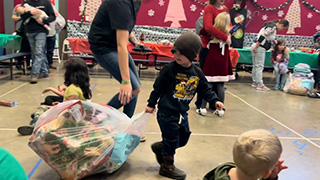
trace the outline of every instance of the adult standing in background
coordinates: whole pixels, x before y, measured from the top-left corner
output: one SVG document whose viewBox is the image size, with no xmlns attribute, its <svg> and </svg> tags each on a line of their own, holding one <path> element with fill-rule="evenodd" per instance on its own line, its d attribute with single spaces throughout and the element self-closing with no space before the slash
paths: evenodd
<svg viewBox="0 0 320 180">
<path fill-rule="evenodd" d="M 26 31 L 30 45 L 33 63 L 32 66 L 30 83 L 33 84 L 37 83 L 38 78 L 44 78 L 49 77 L 49 74 L 47 66 L 47 59 L 45 54 L 46 50 L 46 41 L 48 30 L 43 26 L 44 24 L 49 25 L 49 23 L 54 21 L 56 17 L 53 10 L 51 2 L 48 0 L 24 0 L 22 5 L 27 4 L 35 8 L 21 15 L 21 17 L 24 21 L 29 18 L 29 22 L 25 25 Z M 42 14 L 38 9 L 42 10 L 48 15 L 48 19 L 37 18 L 39 19 L 30 18 L 32 16 L 38 14 Z"/>
<path fill-rule="evenodd" d="M 128 117 L 132 117 L 134 113 L 137 101 L 137 97 L 140 90 L 141 83 L 133 60 L 127 49 L 128 40 L 134 45 L 139 44 L 132 32 L 136 22 L 137 13 L 140 7 L 142 0 L 104 0 L 101 5 L 91 25 L 88 39 L 90 44 L 90 48 L 97 62 L 113 76 L 120 84 L 120 92 L 115 95 L 107 104 L 118 109 L 124 105 L 124 109 L 123 111 Z"/>
<path fill-rule="evenodd" d="M 227 12 L 228 14 L 228 10 L 224 4 L 225 0 L 210 0 L 208 5 L 204 8 L 203 23 L 203 27 L 200 32 L 202 44 L 203 45 L 199 55 L 200 59 L 204 59 L 202 70 L 207 79 L 211 83 L 212 89 L 216 93 L 220 100 L 224 103 L 225 95 L 224 83 L 235 78 L 232 72 L 232 68 L 230 59 L 229 54 L 229 46 L 231 43 L 231 39 L 229 35 L 223 32 L 217 28 L 213 26 L 215 19 L 217 15 L 223 12 Z M 197 108 L 196 112 L 201 115 L 206 115 L 206 102 L 202 100 L 202 98 L 198 96 L 196 103 Z M 223 54 L 221 49 L 219 43 L 208 43 L 214 38 L 218 39 L 226 44 Z M 214 110 L 215 110 L 215 107 L 209 107 Z"/>
<path fill-rule="evenodd" d="M 26 36 L 25 26 L 23 22 L 19 13 L 17 13 L 16 8 L 17 7 L 21 6 L 21 4 L 17 4 L 13 10 L 12 15 L 12 19 L 17 22 L 16 27 L 16 31 L 17 35 L 21 36 L 22 40 L 21 43 L 21 47 L 19 52 L 30 52 L 30 46 L 27 35 Z M 18 57 L 17 60 L 16 65 L 17 69 L 21 70 L 23 65 L 23 58 L 25 57 Z M 30 56 L 29 54 L 26 58 L 26 62 L 28 69 L 30 65 Z"/>
<path fill-rule="evenodd" d="M 268 22 L 266 22 L 259 32 L 257 36 L 256 42 L 251 46 L 252 58 L 253 65 L 252 72 L 252 78 L 253 82 L 251 86 L 256 89 L 260 91 L 266 91 L 270 90 L 269 88 L 264 85 L 262 76 L 264 67 L 266 51 L 270 49 L 272 44 L 272 41 L 275 41 L 277 31 L 286 30 L 289 26 L 289 22 L 285 19 L 281 19 L 283 20 L 276 20 Z"/>
<path fill-rule="evenodd" d="M 56 20 L 50 23 L 49 24 L 50 29 L 47 36 L 46 43 L 46 55 L 48 63 L 48 68 L 55 69 L 57 68 L 54 66 L 53 65 L 53 55 L 55 47 L 56 41 L 56 36 L 57 32 L 59 34 L 62 29 L 65 25 L 66 24 L 65 20 L 59 12 L 55 10 L 54 5 L 53 7 L 54 13 L 56 17 Z"/>
</svg>

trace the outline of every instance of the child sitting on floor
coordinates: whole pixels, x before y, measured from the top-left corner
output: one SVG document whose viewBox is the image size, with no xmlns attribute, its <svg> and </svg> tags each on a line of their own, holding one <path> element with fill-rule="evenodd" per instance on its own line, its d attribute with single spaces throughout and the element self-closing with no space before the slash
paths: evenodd
<svg viewBox="0 0 320 180">
<path fill-rule="evenodd" d="M 284 169 L 289 168 L 285 165 L 282 165 L 284 161 L 279 159 L 282 152 L 282 147 L 278 137 L 269 131 L 260 129 L 245 132 L 239 136 L 235 143 L 233 147 L 233 155 L 234 163 L 232 162 L 225 163 L 220 165 L 206 174 L 202 180 L 262 180 L 278 180 L 278 174 Z"/>
<path fill-rule="evenodd" d="M 78 58 L 75 58 L 68 60 L 66 66 L 66 71 L 64 75 L 65 80 L 64 84 L 68 87 L 65 90 L 64 97 L 64 101 L 73 100 L 80 99 L 78 100 L 86 101 L 87 99 L 91 99 L 92 96 L 90 88 L 89 89 L 90 85 L 89 81 L 90 81 L 87 64 L 86 64 L 84 60 Z M 38 107 L 29 126 L 22 126 L 17 129 L 18 133 L 22 135 L 28 135 L 32 134 L 35 125 L 40 116 L 48 109 L 51 107 L 43 105 L 39 107 Z"/>
</svg>

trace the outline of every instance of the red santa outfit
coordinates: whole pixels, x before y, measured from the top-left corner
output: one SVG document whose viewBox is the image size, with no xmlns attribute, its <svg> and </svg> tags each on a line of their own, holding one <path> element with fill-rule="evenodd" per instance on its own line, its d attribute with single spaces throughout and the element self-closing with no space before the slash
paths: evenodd
<svg viewBox="0 0 320 180">
<path fill-rule="evenodd" d="M 232 72 L 232 68 L 230 59 L 229 54 L 229 45 L 221 43 L 210 43 L 213 37 L 219 39 L 223 42 L 227 41 L 228 35 L 224 33 L 215 27 L 213 26 L 216 16 L 220 13 L 224 12 L 228 12 L 227 8 L 223 5 L 223 9 L 219 10 L 214 6 L 209 4 L 205 7 L 204 11 L 203 20 L 203 28 L 200 32 L 202 44 L 203 44 L 203 48 L 209 47 L 209 51 L 203 66 L 202 70 L 206 77 L 209 82 L 226 82 L 235 79 L 235 77 Z M 225 46 L 224 48 L 220 46 Z M 221 51 L 224 50 L 224 52 Z"/>
</svg>

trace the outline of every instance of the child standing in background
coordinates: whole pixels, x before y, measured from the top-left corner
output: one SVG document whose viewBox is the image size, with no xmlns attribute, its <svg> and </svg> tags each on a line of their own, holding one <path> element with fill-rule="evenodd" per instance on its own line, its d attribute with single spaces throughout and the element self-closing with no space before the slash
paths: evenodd
<svg viewBox="0 0 320 180">
<path fill-rule="evenodd" d="M 251 49 L 252 55 L 253 68 L 252 69 L 252 78 L 253 82 L 251 86 L 256 89 L 262 91 L 266 91 L 270 90 L 269 88 L 264 85 L 262 75 L 264 67 L 265 59 L 265 52 L 271 48 L 272 41 L 274 41 L 276 37 L 276 32 L 279 31 L 287 29 L 289 27 L 289 23 L 287 20 L 283 19 L 284 20 L 277 20 L 265 23 L 263 28 L 259 31 L 256 42 L 252 45 Z"/>
<path fill-rule="evenodd" d="M 73 100 L 77 100 L 86 101 L 87 99 L 91 99 L 92 96 L 90 88 L 90 80 L 88 70 L 88 68 L 84 60 L 83 60 L 79 58 L 75 58 L 68 60 L 66 66 L 66 71 L 64 75 L 64 83 L 66 87 L 64 94 L 64 101 Z M 18 133 L 22 135 L 31 135 L 33 131 L 35 125 L 40 116 L 48 109 L 51 107 L 43 105 L 39 107 L 38 107 L 29 126 L 22 126 L 17 129 Z"/>
<path fill-rule="evenodd" d="M 277 90 L 283 90 L 286 80 L 286 74 L 288 71 L 289 55 L 289 51 L 286 49 L 284 40 L 281 39 L 277 41 L 272 52 L 271 57 L 271 63 L 272 63 L 274 68 L 275 78 L 276 83 L 274 88 L 272 89 Z"/>
<path fill-rule="evenodd" d="M 153 86 L 154 90 L 151 92 L 145 112 L 152 114 L 157 103 L 158 105 L 157 119 L 161 130 L 162 136 L 162 141 L 154 143 L 151 147 L 156 156 L 158 162 L 161 166 L 159 172 L 160 175 L 174 179 L 183 179 L 187 176 L 185 172 L 175 167 L 174 162 L 174 157 L 176 149 L 185 146 L 187 143 L 191 133 L 189 127 L 187 110 L 189 110 L 189 105 L 193 98 L 196 92 L 202 96 L 206 100 L 214 107 L 219 110 L 222 110 L 223 104 L 219 100 L 216 94 L 210 88 L 207 81 L 200 68 L 193 64 L 192 62 L 199 52 L 201 47 L 201 42 L 199 36 L 190 32 L 186 32 L 177 39 L 171 51 L 174 55 L 174 61 L 164 66 L 161 71 Z"/>
</svg>

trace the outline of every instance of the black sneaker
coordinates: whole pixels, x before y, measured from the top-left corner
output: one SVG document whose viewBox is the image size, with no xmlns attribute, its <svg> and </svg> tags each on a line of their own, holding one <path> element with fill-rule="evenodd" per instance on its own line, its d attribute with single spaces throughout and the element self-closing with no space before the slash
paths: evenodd
<svg viewBox="0 0 320 180">
<path fill-rule="evenodd" d="M 173 165 L 173 168 L 167 168 L 163 165 L 161 165 L 159 172 L 160 175 L 173 179 L 180 180 L 185 180 L 186 176 L 186 174 L 183 170 L 179 169 Z"/>
<path fill-rule="evenodd" d="M 22 126 L 17 129 L 17 130 L 19 134 L 23 136 L 27 135 L 31 135 L 34 129 L 34 127 L 28 126 Z"/>
</svg>

